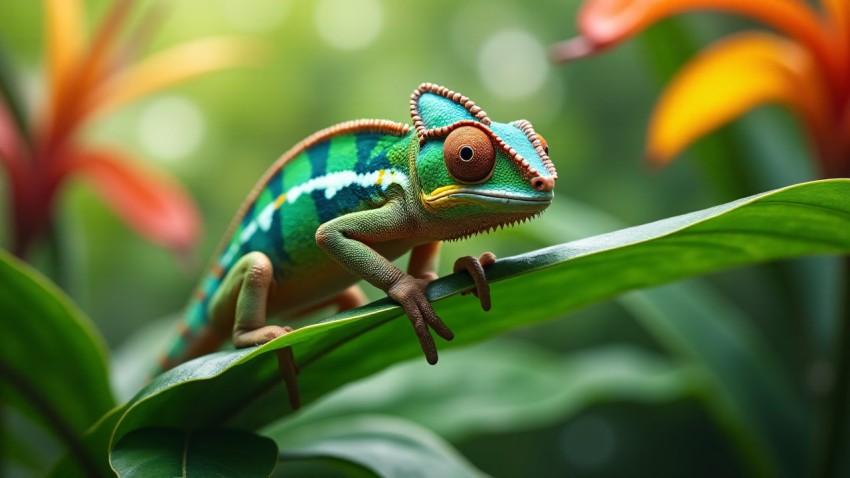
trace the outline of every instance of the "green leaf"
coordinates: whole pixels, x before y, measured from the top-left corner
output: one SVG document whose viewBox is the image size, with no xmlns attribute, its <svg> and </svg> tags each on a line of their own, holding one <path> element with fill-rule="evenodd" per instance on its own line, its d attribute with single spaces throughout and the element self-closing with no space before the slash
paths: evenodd
<svg viewBox="0 0 850 478">
<path fill-rule="evenodd" d="M 700 396 L 720 428 L 727 433 L 743 461 L 758 476 L 778 476 L 783 469 L 790 476 L 804 474 L 805 464 L 812 451 L 805 438 L 810 417 L 806 406 L 764 335 L 754 326 L 751 320 L 714 290 L 706 281 L 691 280 L 643 291 L 633 291 L 616 298 L 617 302 L 645 328 L 667 351 L 689 364 L 705 378 Z M 577 225 L 558 224 L 544 216 L 541 221 L 548 222 L 537 235 L 553 240 L 591 226 L 596 230 L 617 228 L 619 222 L 587 206 L 568 201 L 562 201 L 552 208 L 565 209 L 554 217 L 576 217 Z"/>
<path fill-rule="evenodd" d="M 107 375 L 105 346 L 89 322 L 56 287 L 28 267 L 0 250 L 0 320 L 0 377 L 0 392 L 5 402 L 42 427 L 68 448 L 77 464 L 88 470 L 93 469 L 92 459 L 80 441 L 85 431 L 113 406 Z"/>
<path fill-rule="evenodd" d="M 343 388 L 319 401 L 312 407 L 263 429 L 261 433 L 273 436 L 285 436 L 288 429 L 309 427 L 312 422 L 360 414 L 384 413 L 411 420 L 451 441 L 457 441 L 481 434 L 500 433 L 543 426 L 574 416 L 588 407 L 602 402 L 631 401 L 646 403 L 664 403 L 690 396 L 705 386 L 704 376 L 691 367 L 678 364 L 633 347 L 621 346 L 600 347 L 562 357 L 516 341 L 496 340 L 471 347 L 448 351 L 438 369 L 418 361 L 410 361 Z"/>
<path fill-rule="evenodd" d="M 272 435 L 280 448 L 281 460 L 302 460 L 308 458 L 333 458 L 358 464 L 385 478 L 427 477 L 434 476 L 457 477 L 475 477 L 484 475 L 463 458 L 459 453 L 433 432 L 405 420 L 381 415 L 354 415 L 311 422 L 303 426 L 279 427 Z"/>
<path fill-rule="evenodd" d="M 457 295 L 472 286 L 468 275 L 452 275 L 434 282 L 428 289 L 436 310 L 457 333 L 454 343 L 440 342 L 441 349 L 475 342 L 509 330 L 558 317 L 577 308 L 633 290 L 731 267 L 808 254 L 850 253 L 850 180 L 829 180 L 793 186 L 686 215 L 552 247 L 498 261 L 488 270 L 494 301 L 493 312 L 483 313 L 474 299 Z M 112 444 L 134 429 L 153 426 L 189 428 L 226 424 L 257 428 L 288 412 L 286 396 L 272 350 L 291 345 L 302 373 L 299 378 L 303 403 L 309 403 L 340 386 L 379 371 L 389 365 L 421 354 L 414 334 L 396 303 L 384 299 L 299 330 L 257 348 L 220 352 L 194 360 L 156 378 L 127 405 L 113 433 Z"/>
<path fill-rule="evenodd" d="M 762 335 L 737 311 L 719 297 L 697 284 L 676 284 L 642 292 L 631 292 L 619 300 L 660 343 L 673 354 L 689 363 L 705 377 L 702 398 L 721 429 L 727 432 L 744 461 L 756 476 L 798 476 L 805 473 L 806 460 L 812 451 L 806 438 L 809 424 L 806 405 L 793 386 L 791 380 Z"/>
<path fill-rule="evenodd" d="M 247 432 L 235 430 L 199 430 L 191 432 L 162 428 L 145 428 L 127 435 L 117 445 L 111 456 L 112 466 L 119 476 L 125 478 L 158 476 L 179 477 L 203 477 L 216 476 L 239 477 L 268 477 L 274 470 L 277 460 L 277 447 L 272 440 Z"/>
</svg>

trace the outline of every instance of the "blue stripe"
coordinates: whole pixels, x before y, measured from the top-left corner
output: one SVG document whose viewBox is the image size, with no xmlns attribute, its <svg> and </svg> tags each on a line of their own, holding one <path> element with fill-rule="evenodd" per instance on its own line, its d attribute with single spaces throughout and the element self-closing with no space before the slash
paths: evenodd
<svg viewBox="0 0 850 478">
<path fill-rule="evenodd" d="M 313 178 L 323 176 L 327 173 L 327 168 L 330 146 L 330 140 L 325 140 L 306 151 L 308 159 L 311 165 L 311 177 Z"/>
<path fill-rule="evenodd" d="M 370 157 L 376 145 L 385 136 L 375 133 L 362 133 L 355 136 L 357 155 L 357 161 L 356 172 L 361 173 L 376 171 L 382 169 L 389 169 L 391 165 L 387 157 L 387 149 L 385 148 L 378 153 L 374 158 Z"/>
</svg>

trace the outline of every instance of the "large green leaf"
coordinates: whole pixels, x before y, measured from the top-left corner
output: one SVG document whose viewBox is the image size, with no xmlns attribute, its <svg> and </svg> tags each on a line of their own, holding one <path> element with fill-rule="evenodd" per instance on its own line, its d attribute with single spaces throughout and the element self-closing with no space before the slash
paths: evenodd
<svg viewBox="0 0 850 478">
<path fill-rule="evenodd" d="M 418 361 L 409 361 L 340 389 L 302 412 L 266 427 L 260 432 L 273 436 L 284 436 L 293 428 L 307 428 L 314 422 L 362 414 L 389 414 L 411 420 L 449 440 L 456 441 L 483 434 L 500 433 L 543 426 L 575 415 L 595 404 L 614 401 L 630 401 L 646 403 L 664 403 L 695 395 L 705 387 L 705 376 L 689 365 L 682 365 L 630 346 L 606 346 L 560 356 L 517 341 L 496 340 L 474 346 L 446 352 L 438 374 L 429 373 L 429 364 Z"/>
<path fill-rule="evenodd" d="M 705 378 L 700 396 L 720 427 L 727 433 L 743 461 L 753 473 L 762 476 L 801 475 L 812 452 L 807 436 L 810 416 L 806 405 L 792 382 L 792 378 L 782 367 L 777 353 L 750 319 L 703 280 L 693 279 L 648 290 L 633 291 L 616 298 L 617 302 L 652 335 L 664 349 L 688 363 Z M 563 200 L 553 206 L 555 217 L 574 217 L 577 223 L 560 224 L 547 217 L 540 218 L 545 227 L 535 230 L 535 236 L 550 241 L 568 237 L 621 227 L 620 221 L 585 205 Z M 812 260 L 835 258 L 808 258 Z"/>
<path fill-rule="evenodd" d="M 378 445 L 377 450 L 389 449 L 390 453 L 361 454 L 349 449 L 346 441 L 338 442 L 336 435 L 317 431 L 332 426 L 347 437 L 361 435 L 349 430 L 351 417 L 386 414 L 411 420 L 444 438 L 456 442 L 475 436 L 503 433 L 543 426 L 575 416 L 595 404 L 624 400 L 652 404 L 667 403 L 696 395 L 704 388 L 705 380 L 693 367 L 677 364 L 651 353 L 629 346 L 608 346 L 570 354 L 564 357 L 516 341 L 498 340 L 447 352 L 439 374 L 428 374 L 428 365 L 420 361 L 410 361 L 340 389 L 302 412 L 283 419 L 261 430 L 262 434 L 275 437 L 283 452 L 290 446 L 300 451 L 306 443 L 308 450 L 343 449 L 348 453 L 331 455 L 339 459 L 355 459 L 360 464 L 387 476 L 385 468 L 429 470 L 433 453 L 414 428 L 401 442 L 409 449 L 427 448 L 412 454 L 395 450 L 399 438 L 373 443 L 375 427 L 362 420 L 368 431 L 369 445 Z M 455 476 L 463 474 L 456 472 L 439 476 Z"/>
<path fill-rule="evenodd" d="M 704 376 L 703 400 L 720 428 L 724 430 L 753 474 L 759 476 L 797 476 L 803 474 L 811 450 L 808 443 L 808 412 L 804 402 L 792 385 L 788 374 L 781 366 L 772 350 L 768 349 L 764 339 L 741 314 L 707 289 L 695 284 L 685 283 L 626 294 L 619 300 L 657 340 L 674 355 L 689 363 Z"/>
<path fill-rule="evenodd" d="M 455 331 L 458 339 L 442 348 L 475 342 L 502 332 L 556 317 L 585 305 L 610 298 L 623 292 L 740 265 L 809 254 L 850 253 L 850 180 L 831 180 L 797 185 L 682 216 L 556 246 L 500 260 L 488 270 L 494 299 L 494 311 L 483 314 L 475 300 L 456 294 L 470 287 L 468 275 L 453 275 L 434 282 L 429 289 L 429 297 L 435 301 L 435 309 Z M 291 345 L 301 369 L 300 383 L 303 403 L 308 403 L 346 383 L 371 374 L 391 364 L 421 354 L 411 328 L 393 301 L 381 300 L 367 306 L 342 313 L 322 323 L 305 327 L 258 348 L 222 352 L 199 358 L 158 377 L 125 407 L 113 434 L 112 443 L 134 429 L 159 425 L 188 428 L 228 424 L 256 429 L 287 412 L 286 399 L 272 350 Z M 438 365 L 428 373 L 440 373 Z"/>
<path fill-rule="evenodd" d="M 312 421 L 308 424 L 277 428 L 270 433 L 280 447 L 282 460 L 297 460 L 323 458 L 330 458 L 352 462 L 373 471 L 379 476 L 387 478 L 426 477 L 434 476 L 449 477 L 474 477 L 483 475 L 442 439 L 431 431 L 407 421 L 387 416 L 375 415 L 354 415 L 323 420 Z"/>
<path fill-rule="evenodd" d="M 113 406 L 107 375 L 105 346 L 93 327 L 60 291 L 37 273 L 0 250 L 0 330 L 0 392 L 6 404 L 17 409 L 25 416 L 46 430 L 69 449 L 74 461 L 85 469 L 93 469 L 92 460 L 81 441 L 84 432 Z"/>
<path fill-rule="evenodd" d="M 268 477 L 274 469 L 277 461 L 277 447 L 270 439 L 246 432 L 234 430 L 200 430 L 189 432 L 164 428 L 145 428 L 126 435 L 117 445 L 111 456 L 112 467 L 121 478 L 150 477 L 205 477 L 216 476 L 239 477 Z"/>
</svg>

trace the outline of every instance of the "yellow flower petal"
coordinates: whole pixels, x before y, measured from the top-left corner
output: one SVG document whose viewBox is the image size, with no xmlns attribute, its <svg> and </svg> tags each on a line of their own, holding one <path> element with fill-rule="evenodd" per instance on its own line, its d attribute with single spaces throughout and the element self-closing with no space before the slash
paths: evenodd
<svg viewBox="0 0 850 478">
<path fill-rule="evenodd" d="M 649 159 L 657 164 L 665 164 L 695 140 L 758 105 L 773 102 L 789 105 L 800 114 L 814 134 L 825 134 L 829 125 L 829 113 L 823 84 L 815 69 L 810 54 L 794 42 L 772 34 L 749 32 L 727 38 L 702 53 L 681 70 L 664 92 L 656 107 L 650 125 L 647 152 Z"/>
<path fill-rule="evenodd" d="M 91 43 L 84 46 L 79 57 L 57 91 L 50 109 L 48 134 L 54 142 L 59 143 L 85 120 L 85 113 L 81 107 L 90 94 L 97 86 L 110 66 L 113 54 L 118 44 L 116 40 L 135 0 L 115 0 L 106 17 L 98 27 Z M 56 4 L 64 0 L 55 0 Z"/>
<path fill-rule="evenodd" d="M 257 62 L 261 45 L 256 42 L 231 38 L 207 38 L 179 45 L 158 53 L 136 64 L 117 72 L 103 83 L 88 105 L 89 110 L 101 113 L 115 108 L 143 96 L 178 83 L 224 68 Z"/>
<path fill-rule="evenodd" d="M 85 30 L 83 18 L 83 8 L 80 0 L 44 0 L 45 18 L 45 27 L 47 39 L 47 53 L 51 87 L 54 98 L 62 94 L 60 89 L 65 85 L 73 69 L 78 66 L 85 43 Z"/>
</svg>

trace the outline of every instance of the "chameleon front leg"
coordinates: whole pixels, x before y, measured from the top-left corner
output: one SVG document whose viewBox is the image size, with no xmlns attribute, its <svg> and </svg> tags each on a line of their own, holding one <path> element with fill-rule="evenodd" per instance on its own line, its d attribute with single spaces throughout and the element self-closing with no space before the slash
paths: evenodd
<svg viewBox="0 0 850 478">
<path fill-rule="evenodd" d="M 408 264 L 408 274 L 413 276 L 430 282 L 434 280 L 438 277 L 436 270 L 438 262 L 441 245 L 441 241 L 434 241 L 414 247 L 411 252 Z"/>
<path fill-rule="evenodd" d="M 487 282 L 484 270 L 495 262 L 495 255 L 490 252 L 485 252 L 478 258 L 467 256 L 458 258 L 454 263 L 453 272 L 458 272 L 465 269 L 472 278 L 475 286 L 472 290 L 463 292 L 464 295 L 470 292 L 479 298 L 483 310 L 489 311 L 491 306 L 489 285 Z M 436 271 L 441 243 L 439 240 L 417 246 L 412 250 L 408 266 L 408 274 L 430 282 L 438 277 Z"/>
<path fill-rule="evenodd" d="M 362 211 L 339 217 L 321 225 L 316 234 L 316 242 L 325 252 L 353 275 L 360 277 L 381 289 L 404 308 L 415 330 L 428 363 L 435 364 L 438 358 L 435 343 L 429 332 L 429 327 L 447 341 L 453 338 L 452 332 L 434 312 L 425 294 L 428 281 L 406 274 L 367 244 L 377 243 L 409 237 L 413 232 L 406 213 L 399 202 L 391 202 L 378 209 Z"/>
<path fill-rule="evenodd" d="M 408 216 L 401 203 L 391 202 L 379 209 L 357 212 L 331 220 L 319 227 L 316 234 L 317 244 L 331 257 L 351 273 L 364 279 L 384 291 L 403 307 L 414 328 L 427 361 L 431 364 L 436 364 L 438 357 L 435 343 L 429 331 L 429 327 L 446 340 L 453 339 L 453 333 L 436 314 L 426 296 L 426 290 L 429 281 L 403 272 L 368 244 L 402 239 L 415 233 L 410 222 L 405 220 Z M 433 269 L 434 262 L 433 258 L 438 246 L 425 246 L 413 251 L 413 271 L 428 277 L 426 269 Z"/>
<path fill-rule="evenodd" d="M 463 292 L 462 295 L 471 293 L 478 297 L 484 311 L 489 311 L 491 307 L 490 290 L 485 274 L 484 269 L 495 263 L 496 257 L 492 252 L 485 252 L 478 258 L 471 256 L 466 256 L 458 258 L 455 262 L 452 271 L 456 273 L 462 270 L 466 270 L 472 278 L 475 285 L 473 289 Z"/>
</svg>

